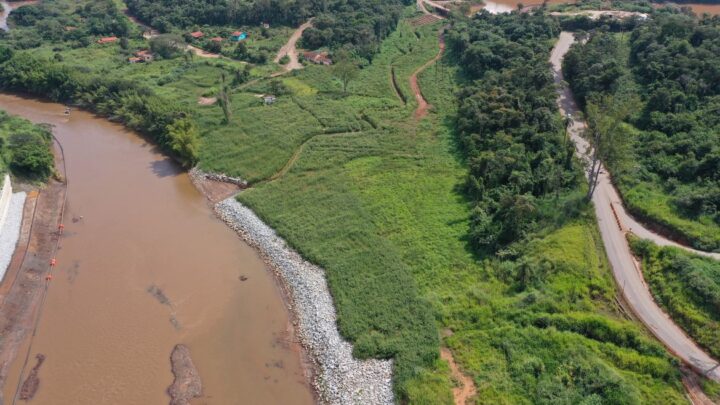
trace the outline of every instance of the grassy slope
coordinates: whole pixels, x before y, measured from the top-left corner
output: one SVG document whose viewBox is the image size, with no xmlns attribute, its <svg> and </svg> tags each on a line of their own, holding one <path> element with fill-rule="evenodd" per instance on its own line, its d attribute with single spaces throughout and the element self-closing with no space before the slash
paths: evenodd
<svg viewBox="0 0 720 405">
<path fill-rule="evenodd" d="M 633 250 L 643 261 L 643 272 L 655 298 L 684 330 L 715 357 L 720 356 L 720 315 L 718 311 L 720 300 L 720 263 L 712 259 L 697 256 L 676 248 L 668 247 L 659 247 L 649 242 L 631 239 Z"/>
<path fill-rule="evenodd" d="M 402 89 L 410 95 L 406 77 L 435 52 L 434 28 L 422 28 L 422 58 L 416 48 L 421 45 L 407 35 L 407 26 L 389 38 L 371 68 L 353 85 L 352 94 L 342 108 L 357 108 L 355 101 L 359 94 L 386 97 L 387 109 L 365 110 L 382 128 L 353 134 L 317 136 L 304 145 L 297 159 L 284 176 L 244 192 L 240 197 L 308 258 L 326 267 L 340 314 L 341 328 L 347 337 L 363 336 L 363 319 L 352 316 L 365 311 L 366 305 L 379 306 L 378 294 L 404 294 L 406 273 L 410 275 L 421 296 L 432 304 L 438 331 L 449 329 L 453 335 L 443 340 L 452 348 L 461 367 L 475 379 L 479 392 L 477 403 L 529 403 L 536 393 L 554 385 L 571 364 L 589 362 L 595 367 L 609 369 L 637 398 L 646 403 L 684 403 L 677 375 L 660 346 L 650 340 L 639 327 L 622 319 L 613 301 L 614 289 L 592 214 L 540 238 L 532 247 L 528 256 L 548 259 L 560 270 L 532 292 L 518 292 L 502 276 L 508 266 L 490 258 L 481 260 L 470 253 L 464 239 L 468 228 L 469 206 L 458 190 L 467 174 L 453 143 L 451 116 L 455 76 L 452 68 L 430 69 L 421 76 L 421 86 L 438 111 L 417 125 L 410 119 L 412 107 L 400 107 L 389 83 L 389 64 L 394 63 Z M 637 338 L 641 345 L 617 344 L 570 331 L 574 326 L 536 327 L 548 313 L 561 314 L 577 324 L 597 318 Z M 403 386 L 414 403 L 432 403 L 447 399 L 448 378 L 445 365 L 437 363 Z M 324 91 L 313 69 L 301 73 L 297 79 Z M 316 116 L 328 110 L 325 104 L 309 99 L 305 103 Z M 555 394 L 572 403 L 570 390 Z M 416 49 L 405 59 L 399 55 L 411 46 Z M 401 273 L 403 277 L 387 275 Z"/>
</svg>

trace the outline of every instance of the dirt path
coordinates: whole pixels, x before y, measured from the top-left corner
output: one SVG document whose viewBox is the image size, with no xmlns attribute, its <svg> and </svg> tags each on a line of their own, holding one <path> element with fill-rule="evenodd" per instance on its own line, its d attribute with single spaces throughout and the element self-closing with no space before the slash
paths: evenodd
<svg viewBox="0 0 720 405">
<path fill-rule="evenodd" d="M 476 387 L 473 379 L 462 372 L 457 365 L 451 351 L 447 348 L 443 347 L 441 350 L 441 358 L 449 363 L 451 374 L 454 380 L 458 381 L 461 385 L 453 388 L 453 394 L 455 405 L 466 405 L 469 399 L 473 398 L 477 393 Z"/>
<path fill-rule="evenodd" d="M 446 28 L 442 27 L 439 33 L 439 51 L 434 57 L 419 68 L 410 76 L 409 80 L 411 89 L 418 104 L 418 106 L 414 113 L 415 120 L 419 120 L 423 118 L 427 115 L 430 106 L 423 96 L 419 86 L 417 76 L 427 68 L 439 60 L 442 56 L 445 50 L 444 29 Z"/>
<path fill-rule="evenodd" d="M 278 52 L 274 61 L 275 63 L 279 63 L 281 58 L 287 55 L 290 60 L 287 64 L 283 65 L 283 70 L 288 71 L 302 69 L 303 67 L 299 60 L 298 54 L 296 46 L 297 42 L 301 37 L 304 30 L 312 26 L 312 19 L 303 24 L 294 31 L 287 42 Z"/>
<path fill-rule="evenodd" d="M 599 179 L 599 183 L 593 196 L 593 201 L 600 231 L 608 258 L 612 267 L 613 275 L 624 299 L 635 314 L 668 349 L 696 371 L 720 383 L 720 364 L 688 337 L 656 303 L 630 250 L 626 235 L 630 230 L 642 237 L 651 236 L 652 240 L 670 244 L 674 243 L 652 233 L 634 221 L 632 229 L 626 227 L 630 220 L 614 187 L 607 172 L 603 169 Z M 591 150 L 588 143 L 581 135 L 585 127 L 580 111 L 569 89 L 564 82 L 561 66 L 563 58 L 575 40 L 574 35 L 570 32 L 562 32 L 552 52 L 550 60 L 555 81 L 558 85 L 558 104 L 563 115 L 568 114 L 574 118 L 568 133 L 576 145 L 576 154 L 582 161 L 588 161 Z"/>
</svg>

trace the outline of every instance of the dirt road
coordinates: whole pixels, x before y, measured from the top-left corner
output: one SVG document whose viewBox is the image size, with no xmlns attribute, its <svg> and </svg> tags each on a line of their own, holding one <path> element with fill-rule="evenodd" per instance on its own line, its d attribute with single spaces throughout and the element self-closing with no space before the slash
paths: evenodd
<svg viewBox="0 0 720 405">
<path fill-rule="evenodd" d="M 423 96 L 417 80 L 418 75 L 441 58 L 445 50 L 444 31 L 444 26 L 439 33 L 439 50 L 435 57 L 434 57 L 419 68 L 410 76 L 409 80 L 411 89 L 418 104 L 418 105 L 414 113 L 415 120 L 419 120 L 426 116 L 430 106 Z"/>
<path fill-rule="evenodd" d="M 679 328 L 672 320 L 655 302 L 644 280 L 638 264 L 631 253 L 625 234 L 631 229 L 627 227 L 631 223 L 632 231 L 642 237 L 650 236 L 650 239 L 663 244 L 674 244 L 647 230 L 636 222 L 631 221 L 622 204 L 617 192 L 610 181 L 607 171 L 603 170 L 593 198 L 598 223 L 608 258 L 612 267 L 613 274 L 625 300 L 635 314 L 668 349 L 698 372 L 716 381 L 720 381 L 720 364 L 706 353 Z M 580 117 L 580 112 L 568 87 L 564 85 L 561 64 L 563 58 L 574 41 L 572 32 L 562 32 L 552 52 L 550 60 L 555 81 L 559 85 L 558 104 L 562 113 L 573 115 L 573 122 L 568 132 L 576 147 L 576 153 L 580 159 L 588 160 L 589 143 L 581 137 L 585 124 Z"/>
<path fill-rule="evenodd" d="M 303 67 L 299 60 L 298 54 L 296 46 L 297 42 L 301 37 L 304 30 L 312 26 L 312 20 L 309 20 L 296 29 L 290 37 L 288 41 L 278 52 L 274 61 L 275 63 L 279 63 L 281 58 L 286 55 L 289 57 L 290 61 L 282 67 L 287 71 L 302 69 Z"/>
</svg>

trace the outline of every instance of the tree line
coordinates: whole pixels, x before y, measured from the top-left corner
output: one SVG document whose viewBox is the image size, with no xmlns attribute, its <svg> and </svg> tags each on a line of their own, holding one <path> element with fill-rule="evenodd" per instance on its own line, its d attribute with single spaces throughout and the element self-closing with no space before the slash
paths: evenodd
<svg viewBox="0 0 720 405">
<path fill-rule="evenodd" d="M 554 215 L 547 207 L 571 202 L 561 198 L 578 184 L 578 174 L 573 162 L 573 145 L 564 135 L 565 127 L 557 111 L 555 90 L 548 62 L 550 45 L 560 30 L 557 21 L 543 14 L 493 15 L 482 13 L 469 23 L 457 23 L 446 35 L 449 48 L 457 57 L 464 73 L 472 82 L 460 90 L 458 97 L 459 108 L 457 126 L 461 148 L 467 157 L 469 172 L 466 187 L 474 205 L 470 233 L 473 246 L 478 250 L 494 252 L 514 242 L 521 241 Z"/>
<path fill-rule="evenodd" d="M 14 52 L 0 45 L 0 90 L 19 91 L 44 96 L 54 101 L 74 104 L 123 123 L 130 128 L 148 136 L 167 151 L 171 153 L 184 165 L 191 166 L 197 163 L 198 131 L 191 119 L 190 114 L 183 106 L 160 97 L 147 87 L 137 82 L 111 76 L 94 74 L 89 71 L 79 71 L 25 52 Z"/>
</svg>

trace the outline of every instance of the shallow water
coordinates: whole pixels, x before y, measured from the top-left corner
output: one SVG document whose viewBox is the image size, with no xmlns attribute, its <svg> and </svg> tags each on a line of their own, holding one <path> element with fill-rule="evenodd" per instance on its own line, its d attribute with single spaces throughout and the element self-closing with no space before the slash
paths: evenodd
<svg viewBox="0 0 720 405">
<path fill-rule="evenodd" d="M 36 122 L 53 123 L 55 134 L 64 146 L 69 180 L 65 232 L 57 258 L 58 263 L 30 355 L 41 353 L 47 357 L 39 372 L 40 388 L 32 404 L 161 404 L 170 402 L 165 390 L 173 381 L 169 358 L 175 344 L 186 343 L 202 379 L 205 395 L 194 404 L 308 404 L 314 401 L 302 369 L 300 349 L 292 342 L 288 313 L 272 275 L 257 254 L 214 216 L 204 197 L 195 190 L 186 174 L 145 140 L 118 125 L 78 110 L 65 117 L 64 106 L 0 94 L 0 108 Z M 3 393 L 9 402 L 14 395 L 20 363 L 17 359 Z M 162 295 L 147 292 L 151 286 L 160 288 Z"/>
</svg>

